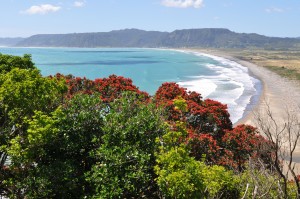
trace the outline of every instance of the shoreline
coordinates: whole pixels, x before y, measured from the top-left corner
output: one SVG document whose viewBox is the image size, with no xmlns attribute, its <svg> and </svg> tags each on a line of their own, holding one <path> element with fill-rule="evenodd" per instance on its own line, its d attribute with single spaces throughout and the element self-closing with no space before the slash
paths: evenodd
<svg viewBox="0 0 300 199">
<path fill-rule="evenodd" d="M 219 56 L 235 62 L 243 66 L 248 68 L 248 72 L 250 76 L 252 76 L 260 81 L 260 87 L 256 95 L 251 97 L 251 99 L 249 103 L 246 107 L 243 114 L 242 118 L 240 118 L 237 122 L 233 124 L 234 127 L 241 124 L 247 124 L 255 126 L 255 119 L 253 113 L 253 112 L 258 111 L 263 108 L 264 104 L 264 99 L 266 99 L 267 87 L 266 89 L 267 86 L 264 79 L 261 74 L 262 73 L 267 72 L 265 71 L 260 71 L 264 68 L 258 66 L 255 64 L 250 62 L 244 61 L 222 52 L 214 52 L 213 55 Z"/>
<path fill-rule="evenodd" d="M 264 80 L 259 73 L 252 71 L 259 67 L 260 66 L 258 66 L 252 63 L 240 60 L 236 58 L 229 56 L 227 58 L 242 65 L 248 68 L 248 71 L 249 75 L 254 77 L 260 81 L 260 85 L 261 87 L 259 91 L 258 96 L 254 96 L 252 97 L 257 99 L 251 99 L 250 103 L 247 106 L 244 112 L 244 113 L 243 117 L 238 120 L 234 125 L 235 126 L 242 124 L 247 124 L 255 126 L 255 119 L 253 113 L 253 112 L 258 111 L 263 107 L 264 99 L 266 99 L 266 92 L 267 94 L 266 84 Z"/>
<path fill-rule="evenodd" d="M 221 99 L 209 98 L 219 101 L 228 106 L 228 112 L 230 113 L 231 117 L 230 117 L 233 124 L 235 126 L 240 123 L 243 118 L 248 114 L 245 113 L 251 112 L 252 108 L 258 102 L 262 92 L 262 85 L 261 80 L 250 72 L 247 67 L 237 61 L 233 58 L 226 55 L 221 54 L 211 53 L 201 49 L 196 49 L 180 48 L 178 49 L 164 49 L 167 50 L 177 51 L 183 53 L 194 54 L 197 56 L 202 56 L 210 58 L 216 61 L 229 66 L 231 72 L 236 73 L 235 76 L 231 76 L 231 73 L 227 74 L 229 70 L 221 72 L 219 69 L 220 74 L 229 75 L 227 79 L 231 79 L 235 81 L 241 81 L 244 87 L 242 92 L 240 96 L 233 101 L 229 101 L 225 98 L 226 102 Z M 195 91 L 202 93 L 204 91 L 198 90 Z M 252 84 L 254 85 L 250 87 L 246 85 Z M 226 96 L 226 93 L 223 93 L 223 97 Z M 208 96 L 204 95 L 204 99 Z M 229 97 L 232 94 L 228 93 Z M 202 86 L 203 88 L 203 82 L 201 82 Z"/>
<path fill-rule="evenodd" d="M 241 124 L 247 124 L 255 126 L 254 124 L 253 117 L 253 112 L 254 110 L 258 110 L 258 107 L 262 106 L 263 100 L 265 97 L 266 88 L 265 83 L 263 79 L 260 75 L 260 72 L 257 72 L 255 69 L 259 68 L 259 66 L 249 62 L 241 60 L 232 56 L 221 51 L 212 51 L 204 49 L 180 49 L 181 50 L 186 52 L 195 53 L 199 53 L 216 56 L 222 58 L 235 62 L 249 69 L 248 70 L 249 75 L 260 81 L 256 86 L 255 89 L 258 89 L 255 95 L 252 96 L 243 113 L 242 117 L 238 119 L 239 120 L 232 124 L 234 127 Z M 174 50 L 178 50 L 178 49 L 174 49 Z"/>
<path fill-rule="evenodd" d="M 292 111 L 298 111 L 296 114 L 298 119 L 300 116 L 299 108 L 300 104 L 300 89 L 299 85 L 291 80 L 288 80 L 261 66 L 259 66 L 253 63 L 239 59 L 223 51 L 216 50 L 198 49 L 181 49 L 188 52 L 203 53 L 221 57 L 235 62 L 243 66 L 248 68 L 250 75 L 261 81 L 261 87 L 260 96 L 257 96 L 258 99 L 251 100 L 249 104 L 244 112 L 243 117 L 238 120 L 234 125 L 245 124 L 256 126 L 255 114 L 266 110 L 268 104 L 270 108 L 274 117 L 279 123 L 283 121 L 287 116 L 285 115 L 287 110 Z"/>
</svg>

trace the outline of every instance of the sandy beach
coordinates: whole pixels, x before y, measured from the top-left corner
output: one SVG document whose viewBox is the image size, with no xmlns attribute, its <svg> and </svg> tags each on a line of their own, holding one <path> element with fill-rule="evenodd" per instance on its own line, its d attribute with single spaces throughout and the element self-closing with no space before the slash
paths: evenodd
<svg viewBox="0 0 300 199">
<path fill-rule="evenodd" d="M 183 49 L 186 51 L 204 53 L 213 55 L 225 58 L 236 62 L 248 68 L 251 75 L 252 75 L 258 79 L 262 82 L 262 92 L 260 97 L 258 101 L 245 111 L 244 117 L 234 124 L 235 126 L 239 124 L 249 124 L 257 127 L 257 115 L 263 116 L 265 113 L 268 105 L 274 119 L 279 125 L 283 125 L 287 120 L 287 111 L 295 115 L 300 122 L 300 87 L 299 83 L 282 77 L 271 71 L 261 66 L 259 66 L 247 61 L 241 60 L 225 52 L 216 50 L 190 49 Z M 300 163 L 300 142 L 299 142 L 295 151 L 293 161 L 299 163 Z"/>
<path fill-rule="evenodd" d="M 247 110 L 243 118 L 238 121 L 235 125 L 242 124 L 249 124 L 254 125 L 256 124 L 254 114 L 254 112 L 261 111 L 265 109 L 267 104 L 269 104 L 271 110 L 274 115 L 279 121 L 283 121 L 285 117 L 284 116 L 287 110 L 299 110 L 300 102 L 300 86 L 298 82 L 292 81 L 282 77 L 271 71 L 263 67 L 254 64 L 250 62 L 238 59 L 227 53 L 222 51 L 213 50 L 193 49 L 185 49 L 183 50 L 193 52 L 204 53 L 209 54 L 221 57 L 234 61 L 248 68 L 251 75 L 252 75 L 261 81 L 263 86 L 261 95 L 258 103 L 254 104 L 253 108 Z M 300 113 L 298 113 L 299 118 L 300 117 Z"/>
<path fill-rule="evenodd" d="M 263 67 L 254 64 L 250 62 L 241 60 L 234 57 L 230 55 L 225 52 L 215 50 L 215 51 L 210 50 L 206 51 L 193 49 L 189 49 L 190 51 L 199 52 L 210 54 L 226 58 L 247 67 L 249 70 L 250 74 L 257 78 L 261 81 L 263 86 L 261 95 L 259 101 L 255 104 L 253 109 L 247 110 L 243 118 L 238 122 L 234 125 L 243 124 L 247 124 L 256 125 L 255 116 L 254 116 L 257 112 L 262 111 L 266 109 L 266 104 L 268 104 L 276 120 L 280 121 L 284 121 L 286 118 L 286 111 L 297 111 L 298 118 L 300 118 L 299 105 L 300 107 L 300 86 L 298 82 L 286 79 L 267 69 Z"/>
</svg>

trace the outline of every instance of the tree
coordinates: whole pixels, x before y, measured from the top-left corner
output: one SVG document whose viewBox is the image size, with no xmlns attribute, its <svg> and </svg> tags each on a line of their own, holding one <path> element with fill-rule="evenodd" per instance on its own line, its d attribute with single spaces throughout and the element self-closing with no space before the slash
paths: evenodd
<svg viewBox="0 0 300 199">
<path fill-rule="evenodd" d="M 127 91 L 133 92 L 140 96 L 144 98 L 145 101 L 151 101 L 148 93 L 141 91 L 133 84 L 131 79 L 122 77 L 122 76 L 111 75 L 107 78 L 98 78 L 93 81 L 86 78 L 76 77 L 69 75 L 65 76 L 59 73 L 55 75 L 55 78 L 65 80 L 67 85 L 68 85 L 68 89 L 67 98 L 71 98 L 74 95 L 79 93 L 88 94 L 98 93 L 103 101 L 108 104 L 114 100 L 122 97 L 122 93 Z"/>
<path fill-rule="evenodd" d="M 156 176 L 153 169 L 155 162 L 154 154 L 156 147 L 155 138 L 165 133 L 165 126 L 161 116 L 161 112 L 154 104 L 150 104 L 143 102 L 143 98 L 141 98 L 132 92 L 122 94 L 122 98 L 116 100 L 110 104 L 110 111 L 106 116 L 103 128 L 104 134 L 101 138 L 101 146 L 93 152 L 93 156 L 98 160 L 89 175 L 89 182 L 95 186 L 95 198 L 156 198 L 158 193 L 156 184 L 154 180 Z"/>
<path fill-rule="evenodd" d="M 18 136 L 11 140 L 8 151 L 11 161 L 9 168 L 15 171 L 13 176 L 7 182 L 11 190 L 10 197 L 22 197 L 18 194 L 20 189 L 23 197 L 30 198 L 82 198 L 87 195 L 92 193 L 92 185 L 87 182 L 85 178 L 86 173 L 89 172 L 96 161 L 94 157 L 89 154 L 94 150 L 100 146 L 103 133 L 102 129 L 106 112 L 106 106 L 100 99 L 99 95 L 76 95 L 70 100 L 50 114 L 47 114 L 40 111 L 36 111 L 32 119 L 27 120 L 28 128 L 25 135 Z"/>
<path fill-rule="evenodd" d="M 163 83 L 156 92 L 155 96 L 155 100 L 158 105 L 163 106 L 166 110 L 167 120 L 172 121 L 180 120 L 185 121 L 189 124 L 188 127 L 199 133 L 214 133 L 216 137 L 220 137 L 218 133 L 222 134 L 225 129 L 232 130 L 232 124 L 229 117 L 230 116 L 227 110 L 227 106 L 222 104 L 219 102 L 210 99 L 202 100 L 201 94 L 194 92 L 188 92 L 177 84 L 175 83 Z M 177 99 L 185 99 L 187 106 L 187 110 L 183 111 L 183 112 L 175 108 L 174 101 Z"/>
<path fill-rule="evenodd" d="M 225 134 L 222 138 L 222 145 L 221 145 L 224 149 L 224 155 L 229 157 L 221 158 L 220 163 L 231 167 L 237 169 L 241 172 L 245 163 L 249 158 L 253 156 L 253 153 L 257 151 L 260 138 L 260 136 L 256 133 L 256 129 L 253 127 L 249 125 L 239 125 L 234 128 L 234 129 L 230 131 L 226 131 Z"/>
<path fill-rule="evenodd" d="M 111 75 L 107 78 L 105 78 L 95 79 L 94 84 L 95 82 L 95 87 L 96 91 L 100 93 L 101 97 L 101 99 L 105 102 L 112 102 L 113 100 L 121 97 L 123 92 L 128 91 L 133 92 L 140 96 L 144 98 L 145 102 L 149 100 L 149 96 L 148 93 L 140 91 L 136 86 L 132 84 L 132 80 L 131 79 L 122 77 L 122 76 Z"/>
<path fill-rule="evenodd" d="M 163 197 L 178 198 L 201 198 L 204 194 L 205 186 L 202 179 L 201 171 L 201 167 L 203 167 L 203 163 L 197 162 L 193 158 L 189 156 L 189 152 L 186 147 L 186 145 L 181 141 L 186 137 L 186 133 L 183 129 L 182 131 L 172 132 L 172 131 L 163 136 L 156 141 L 160 144 L 159 151 L 157 155 L 157 165 L 155 166 L 155 170 L 158 176 L 157 181 L 159 187 L 162 193 Z"/>
<path fill-rule="evenodd" d="M 232 128 L 232 124 L 230 120 L 230 116 L 227 110 L 227 106 L 219 102 L 209 99 L 202 100 L 201 95 L 195 92 L 188 92 L 175 83 L 164 83 L 158 90 L 155 95 L 155 101 L 158 105 L 163 107 L 165 111 L 166 119 L 172 126 L 172 128 L 176 130 L 176 121 L 180 121 L 186 123 L 188 138 L 186 141 L 190 148 L 190 154 L 198 160 L 201 160 L 204 155 L 206 163 L 211 165 L 216 164 L 225 166 L 232 169 L 242 169 L 245 162 L 250 156 L 254 156 L 263 139 L 257 135 L 254 127 L 248 126 L 237 126 L 236 128 Z"/>
<path fill-rule="evenodd" d="M 59 73 L 57 73 L 54 77 L 58 79 L 62 79 L 66 81 L 66 83 L 68 86 L 67 98 L 70 98 L 75 95 L 79 93 L 86 94 L 92 94 L 95 90 L 95 82 L 84 77 L 85 78 L 77 77 L 72 76 L 74 75 L 69 75 L 65 76 Z"/>
<path fill-rule="evenodd" d="M 10 55 L 4 55 L 0 53 L 0 74 L 6 73 L 11 71 L 11 70 L 15 68 L 24 69 L 36 69 L 36 66 L 35 68 L 34 64 L 31 59 L 31 55 L 27 54 L 26 54 L 22 57 Z"/>
<path fill-rule="evenodd" d="M 0 75 L 0 100 L 1 102 L 0 107 L 2 111 L 1 114 L 3 123 L 5 124 L 9 121 L 15 124 L 26 116 L 31 116 L 35 110 L 40 110 L 45 112 L 50 111 L 55 109 L 61 101 L 66 90 L 66 87 L 63 81 L 59 81 L 56 79 L 51 79 L 42 77 L 39 71 L 35 69 L 31 70 L 14 68 L 10 72 Z"/>
<path fill-rule="evenodd" d="M 1 158 L 0 179 L 2 191 L 7 191 L 7 187 L 3 186 L 3 182 L 7 176 L 11 176 L 14 172 L 7 167 L 8 150 L 10 150 L 12 139 L 17 138 L 21 141 L 26 134 L 28 126 L 25 121 L 33 116 L 35 111 L 37 110 L 48 113 L 54 110 L 61 102 L 66 89 L 64 82 L 55 79 L 51 79 L 42 77 L 39 71 L 35 69 L 26 69 L 13 68 L 9 72 L 0 74 L 0 125 L 1 136 L 0 134 Z"/>
<path fill-rule="evenodd" d="M 171 131 L 159 138 L 157 141 L 160 145 L 157 155 L 157 165 L 155 166 L 155 170 L 158 176 L 157 181 L 159 187 L 162 193 L 162 198 L 235 198 L 239 198 L 239 191 L 235 187 L 238 183 L 238 179 L 234 177 L 233 173 L 220 166 L 207 166 L 203 161 L 198 161 L 193 157 L 190 156 L 189 147 L 185 143 L 188 134 L 187 133 L 183 123 L 177 123 L 177 131 Z"/>
</svg>

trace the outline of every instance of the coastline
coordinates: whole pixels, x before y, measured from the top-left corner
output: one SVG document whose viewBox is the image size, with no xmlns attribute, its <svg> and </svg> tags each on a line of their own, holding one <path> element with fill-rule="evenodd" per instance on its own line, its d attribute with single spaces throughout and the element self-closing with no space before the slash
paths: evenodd
<svg viewBox="0 0 300 199">
<path fill-rule="evenodd" d="M 251 97 L 250 103 L 246 106 L 242 117 L 238 119 L 239 120 L 234 123 L 233 122 L 233 126 L 236 126 L 240 124 L 247 124 L 255 126 L 254 122 L 254 118 L 253 111 L 258 110 L 260 106 L 262 106 L 263 101 L 266 92 L 265 87 L 266 87 L 262 77 L 261 76 L 261 71 L 257 71 L 258 66 L 252 63 L 241 60 L 234 57 L 224 52 L 215 50 L 213 51 L 205 49 L 189 49 L 183 48 L 185 49 L 180 49 L 180 50 L 191 53 L 198 53 L 216 56 L 222 58 L 235 62 L 243 66 L 248 68 L 248 71 L 249 75 L 260 81 L 259 88 L 255 89 L 259 89 L 255 95 Z M 177 50 L 179 49 L 175 49 L 173 50 Z"/>
<path fill-rule="evenodd" d="M 207 52 L 204 53 L 206 53 L 225 58 L 229 60 L 233 61 L 243 66 L 248 68 L 248 70 L 249 74 L 257 79 L 261 82 L 261 87 L 259 91 L 259 96 L 253 96 L 254 98 L 256 97 L 257 99 L 251 99 L 250 103 L 249 103 L 244 111 L 243 117 L 239 119 L 236 123 L 232 124 L 235 126 L 242 124 L 247 124 L 255 126 L 255 117 L 254 112 L 258 112 L 260 110 L 264 108 L 265 101 L 269 91 L 268 91 L 266 82 L 266 78 L 264 78 L 263 74 L 267 73 L 269 71 L 250 62 L 244 61 L 234 57 L 224 52 L 218 51 L 211 51 Z M 203 50 L 197 50 L 193 49 L 192 51 L 190 48 L 191 52 L 203 52 Z M 276 103 L 276 107 L 280 106 Z"/>
<path fill-rule="evenodd" d="M 208 76 L 208 81 L 203 81 L 207 79 L 201 79 L 198 81 L 188 81 L 188 83 L 177 82 L 184 87 L 188 85 L 186 88 L 200 93 L 204 99 L 208 97 L 223 103 L 223 104 L 227 104 L 228 110 L 230 114 L 230 118 L 233 124 L 237 124 L 245 115 L 246 110 L 250 110 L 249 106 L 250 107 L 254 107 L 252 105 L 256 104 L 261 93 L 261 81 L 253 75 L 250 75 L 248 68 L 228 57 L 223 55 L 208 53 L 201 49 L 165 49 L 168 50 L 177 51 L 183 53 L 192 54 L 196 56 L 205 57 L 209 58 L 222 65 L 214 64 L 208 64 L 207 67 L 211 70 L 216 72 L 216 73 L 211 80 Z M 208 96 L 213 92 L 207 92 L 207 88 L 211 88 L 211 84 L 215 85 L 214 92 L 219 93 Z M 223 82 L 229 82 L 232 86 L 230 90 L 225 86 Z M 217 88 L 220 86 L 219 90 Z"/>
<path fill-rule="evenodd" d="M 212 55 L 222 57 L 240 64 L 248 68 L 250 75 L 261 81 L 262 88 L 261 89 L 261 93 L 257 100 L 254 100 L 254 102 L 250 102 L 250 106 L 247 107 L 242 118 L 233 125 L 246 124 L 256 126 L 256 122 L 255 115 L 260 112 L 264 111 L 269 106 L 274 117 L 277 121 L 282 122 L 287 116 L 285 115 L 287 110 L 292 111 L 300 110 L 299 109 L 300 101 L 300 88 L 295 82 L 286 79 L 263 67 L 257 65 L 253 63 L 247 61 L 241 60 L 223 51 L 216 50 L 198 49 L 181 49 L 188 52 L 204 53 Z M 298 112 L 297 117 L 300 118 L 300 113 Z"/>
</svg>

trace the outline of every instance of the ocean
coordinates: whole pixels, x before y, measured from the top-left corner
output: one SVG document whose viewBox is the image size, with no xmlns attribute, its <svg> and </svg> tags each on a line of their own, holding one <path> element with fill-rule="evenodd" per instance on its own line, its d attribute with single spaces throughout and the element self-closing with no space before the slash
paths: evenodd
<svg viewBox="0 0 300 199">
<path fill-rule="evenodd" d="M 237 63 L 224 58 L 200 53 L 196 53 L 179 50 L 148 49 L 138 48 L 11 48 L 1 47 L 0 53 L 5 54 L 18 55 L 31 54 L 33 62 L 41 71 L 44 76 L 53 75 L 57 73 L 67 74 L 92 79 L 107 77 L 112 74 L 127 77 L 132 79 L 134 84 L 142 90 L 154 95 L 159 86 L 165 82 L 175 82 L 191 91 L 196 91 L 202 94 L 203 98 L 210 98 L 219 101 L 228 105 L 228 108 L 233 124 L 242 118 L 246 108 L 255 102 L 260 94 L 261 84 L 259 80 L 250 75 L 247 68 Z"/>
</svg>

